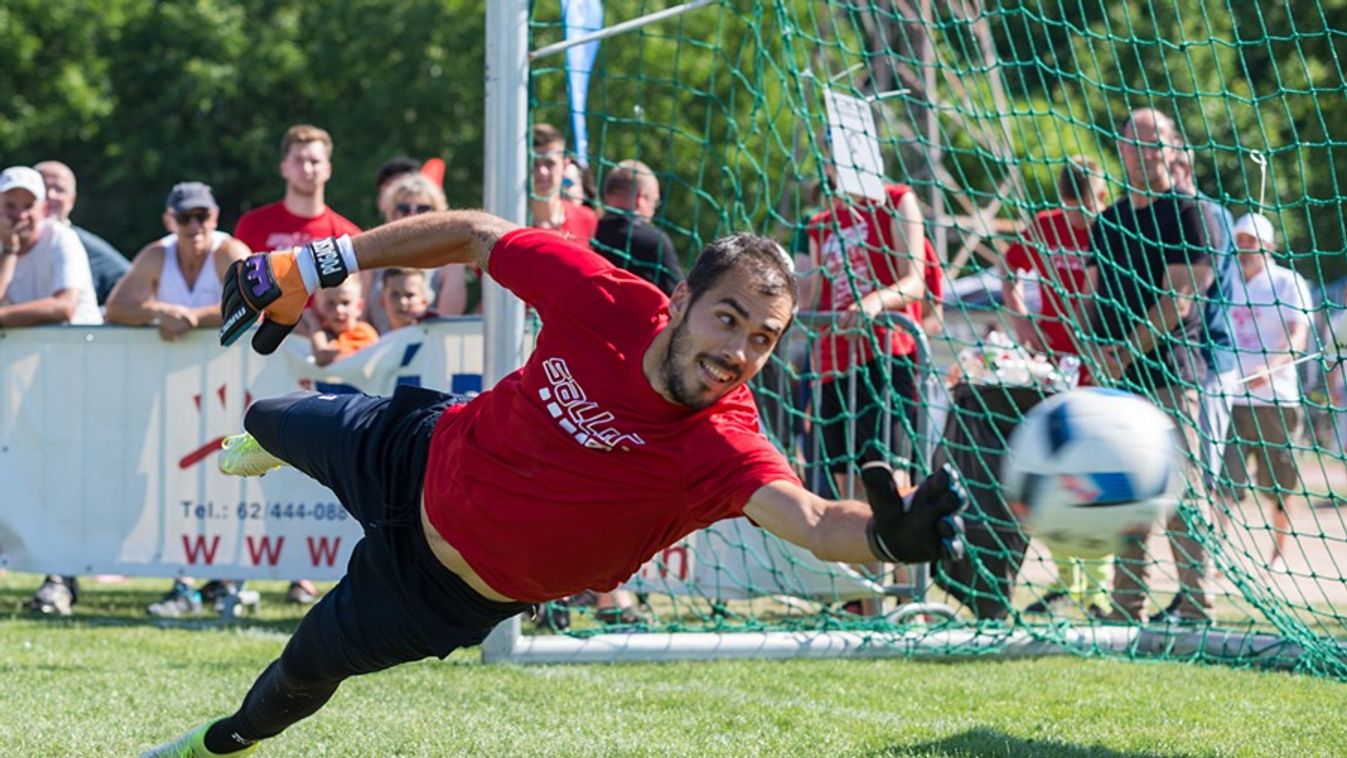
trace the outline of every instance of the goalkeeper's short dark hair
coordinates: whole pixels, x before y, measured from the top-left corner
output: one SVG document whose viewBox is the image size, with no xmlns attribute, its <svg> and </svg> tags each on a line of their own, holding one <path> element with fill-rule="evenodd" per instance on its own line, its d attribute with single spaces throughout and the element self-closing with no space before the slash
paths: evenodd
<svg viewBox="0 0 1347 758">
<path fill-rule="evenodd" d="M 695 303 L 700 296 L 716 286 L 723 277 L 735 270 L 744 270 L 754 281 L 755 287 L 760 294 L 774 297 L 784 295 L 789 297 L 793 311 L 798 303 L 793 261 L 781 245 L 772 238 L 746 233 L 740 233 L 714 240 L 704 248 L 686 279 L 690 297 L 689 304 Z"/>
</svg>

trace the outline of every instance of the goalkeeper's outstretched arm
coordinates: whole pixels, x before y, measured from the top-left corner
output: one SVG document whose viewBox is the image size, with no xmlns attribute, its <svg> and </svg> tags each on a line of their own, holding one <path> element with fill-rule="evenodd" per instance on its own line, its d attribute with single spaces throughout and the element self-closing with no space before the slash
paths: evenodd
<svg viewBox="0 0 1347 758">
<path fill-rule="evenodd" d="M 356 259 L 361 270 L 391 267 L 435 268 L 450 263 L 475 264 L 485 270 L 488 264 L 490 252 L 499 238 L 518 225 L 482 211 L 468 210 L 455 210 L 416 215 L 373 229 L 352 239 Z"/>
<path fill-rule="evenodd" d="M 393 267 L 435 268 L 450 263 L 474 263 L 486 270 L 492 249 L 502 236 L 518 225 L 481 211 L 446 211 L 409 217 L 358 236 L 320 239 L 296 249 L 257 254 L 231 265 L 222 284 L 220 341 L 225 346 L 234 342 L 265 314 L 252 340 L 253 348 L 264 355 L 274 351 L 299 321 L 309 296 L 319 288 L 339 286 L 348 276 L 360 270 Z"/>
<path fill-rule="evenodd" d="M 876 559 L 893 563 L 923 563 L 943 558 L 957 560 L 963 557 L 964 524 L 960 515 L 968 500 L 956 471 L 947 466 L 928 477 L 906 498 L 898 493 L 892 469 L 883 463 L 870 463 L 861 470 L 869 504 L 854 500 L 826 500 L 790 481 L 775 481 L 757 490 L 746 505 L 743 513 L 763 528 L 789 542 L 805 548 L 822 560 L 865 564 Z"/>
</svg>

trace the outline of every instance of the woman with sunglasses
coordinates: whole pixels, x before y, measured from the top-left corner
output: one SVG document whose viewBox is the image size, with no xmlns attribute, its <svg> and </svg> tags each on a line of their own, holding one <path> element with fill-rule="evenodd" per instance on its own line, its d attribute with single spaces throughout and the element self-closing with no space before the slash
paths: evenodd
<svg viewBox="0 0 1347 758">
<path fill-rule="evenodd" d="M 446 210 L 448 206 L 443 189 L 431 179 L 419 173 L 409 173 L 401 176 L 388 183 L 380 198 L 379 207 L 383 210 L 385 223 L 421 214 Z M 465 312 L 468 299 L 467 286 L 468 274 L 464 265 L 451 264 L 427 273 L 432 291 L 433 311 L 440 315 L 459 315 Z M 382 301 L 382 283 L 379 277 L 361 272 L 366 293 L 367 319 L 381 334 L 392 330 L 392 324 L 380 305 Z"/>
</svg>

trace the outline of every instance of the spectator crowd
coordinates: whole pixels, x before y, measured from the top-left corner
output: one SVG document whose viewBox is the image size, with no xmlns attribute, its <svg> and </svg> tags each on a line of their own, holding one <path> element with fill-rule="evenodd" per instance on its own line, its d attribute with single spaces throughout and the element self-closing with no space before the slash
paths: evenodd
<svg viewBox="0 0 1347 758">
<path fill-rule="evenodd" d="M 1301 486 L 1292 447 L 1305 416 L 1295 363 L 1310 345 L 1312 305 L 1305 279 L 1277 262 L 1277 230 L 1268 218 L 1253 213 L 1239 219 L 1197 190 L 1192 153 L 1168 114 L 1146 108 L 1130 114 L 1115 143 L 1126 174 L 1126 190 L 1114 201 L 1100 164 L 1084 156 L 1067 158 L 1057 180 L 1055 206 L 1041 211 L 1004 251 L 1000 264 L 1006 313 L 1019 343 L 1052 359 L 1077 356 L 1080 383 L 1119 387 L 1148 396 L 1173 416 L 1187 454 L 1189 491 L 1165 530 L 1179 577 L 1179 590 L 1149 620 L 1177 624 L 1206 623 L 1212 617 L 1211 562 L 1191 525 L 1221 522 L 1226 506 L 1250 495 L 1270 507 L 1274 565 L 1285 558 L 1292 497 Z M 326 204 L 325 189 L 333 173 L 334 142 L 324 129 L 300 124 L 285 131 L 278 154 L 283 197 L 242 215 L 231 234 L 219 229 L 220 208 L 209 185 L 192 176 L 168 189 L 162 219 L 165 231 L 129 259 L 108 242 L 71 222 L 78 180 L 70 167 L 52 159 L 0 173 L 0 328 L 50 324 L 153 326 L 170 343 L 195 329 L 218 326 L 222 279 L 230 264 L 254 252 L 299 246 L 324 237 L 360 234 L 360 228 Z M 805 399 L 830 487 L 853 493 L 858 466 L 873 459 L 899 459 L 912 472 L 921 465 L 918 431 L 922 397 L 916 325 L 937 334 L 944 274 L 916 193 L 907 184 L 889 183 L 878 200 L 845 193 L 827 170 L 828 197 L 800 225 L 796 250 L 803 306 L 825 314 L 790 374 L 816 373 L 819 389 Z M 683 276 L 674 241 L 655 221 L 663 199 L 656 169 L 636 159 L 619 161 L 596 183 L 586 167 L 567 153 L 565 134 L 544 123 L 533 126 L 529 223 L 581 243 L 668 294 Z M 320 290 L 297 329 L 319 367 L 335 363 L 378 341 L 381 335 L 434 318 L 481 313 L 482 271 L 452 264 L 435 270 L 396 268 L 354 276 L 340 288 Z M 1101 619 L 1144 620 L 1154 559 L 1144 539 L 1135 539 L 1108 565 L 1058 556 L 1058 582 L 1026 611 L 1044 613 L 1072 601 Z M 446 208 L 442 163 L 398 157 L 386 162 L 375 176 L 373 201 L 385 223 Z M 174 617 L 238 595 L 242 583 L 221 578 L 200 586 L 181 578 L 148 612 Z M 65 615 L 78 598 L 77 577 L 48 576 L 29 603 L 35 611 Z M 573 598 L 572 603 L 592 604 L 601 621 L 628 624 L 641 620 L 639 599 L 620 591 Z M 296 603 L 312 603 L 317 592 L 308 580 L 295 580 L 287 596 Z M 559 629 L 569 623 L 564 603 L 541 613 L 541 621 Z M 1032 312 L 1020 284 L 1031 275 L 1043 294 Z"/>
</svg>

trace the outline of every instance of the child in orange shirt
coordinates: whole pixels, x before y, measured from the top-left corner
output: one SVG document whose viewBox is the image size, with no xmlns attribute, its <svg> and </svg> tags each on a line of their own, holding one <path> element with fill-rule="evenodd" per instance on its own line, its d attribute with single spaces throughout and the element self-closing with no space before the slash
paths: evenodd
<svg viewBox="0 0 1347 758">
<path fill-rule="evenodd" d="M 380 337 L 373 327 L 359 318 L 365 306 L 359 277 L 351 276 L 339 287 L 320 290 L 314 296 L 314 310 L 317 314 L 321 328 L 311 335 L 314 361 L 319 366 L 326 366 L 359 350 L 377 341 Z"/>
</svg>

